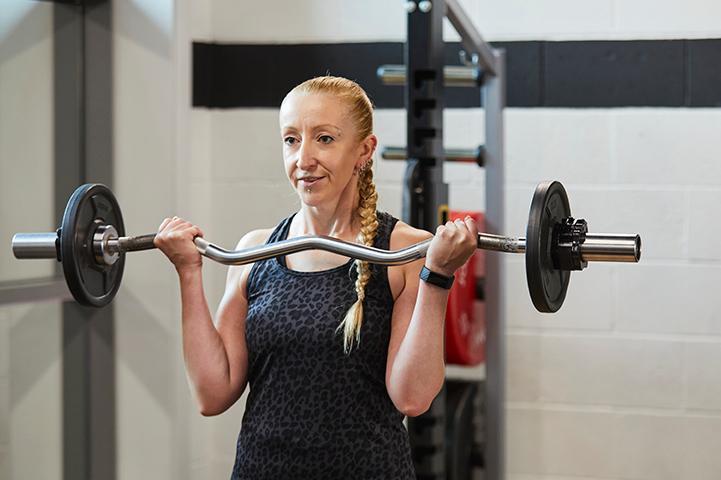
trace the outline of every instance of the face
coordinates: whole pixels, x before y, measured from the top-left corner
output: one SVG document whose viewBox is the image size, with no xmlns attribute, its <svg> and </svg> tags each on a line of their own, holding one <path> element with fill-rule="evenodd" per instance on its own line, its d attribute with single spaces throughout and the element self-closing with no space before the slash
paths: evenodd
<svg viewBox="0 0 721 480">
<path fill-rule="evenodd" d="M 283 143 L 283 155 L 286 172 L 290 182 L 305 204 L 314 206 L 329 202 L 338 202 L 342 195 L 354 194 L 357 176 L 353 175 L 354 169 L 360 168 L 370 159 L 376 144 L 375 136 L 371 135 L 364 139 L 359 139 L 359 133 L 349 113 L 349 107 L 339 98 L 333 95 L 316 93 L 311 94 L 295 93 L 289 95 L 282 103 L 280 113 L 280 130 Z"/>
</svg>

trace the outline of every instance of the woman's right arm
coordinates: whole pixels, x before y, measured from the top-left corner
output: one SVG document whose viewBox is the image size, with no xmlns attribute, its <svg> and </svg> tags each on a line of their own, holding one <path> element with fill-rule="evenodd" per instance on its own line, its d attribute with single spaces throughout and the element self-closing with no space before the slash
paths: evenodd
<svg viewBox="0 0 721 480">
<path fill-rule="evenodd" d="M 203 233 L 189 223 L 185 228 L 172 221 L 171 225 L 164 234 L 157 243 L 175 265 L 179 277 L 181 294 L 183 351 L 187 374 L 201 413 L 206 416 L 220 414 L 234 404 L 244 391 L 247 383 L 248 356 L 245 335 L 245 319 L 247 311 L 246 286 L 249 273 L 252 265 L 231 266 L 228 270 L 225 292 L 216 314 L 216 326 L 213 322 L 203 288 L 202 263 L 200 256 L 192 243 L 192 237 Z M 265 242 L 271 231 L 261 230 L 247 233 L 238 244 L 237 249 L 247 248 Z"/>
</svg>

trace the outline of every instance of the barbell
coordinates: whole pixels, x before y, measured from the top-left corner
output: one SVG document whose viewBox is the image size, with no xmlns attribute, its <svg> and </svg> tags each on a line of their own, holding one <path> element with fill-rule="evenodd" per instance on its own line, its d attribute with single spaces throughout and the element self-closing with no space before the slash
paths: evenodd
<svg viewBox="0 0 721 480">
<path fill-rule="evenodd" d="M 120 285 L 124 268 L 125 253 L 156 248 L 153 242 L 156 235 L 126 236 L 120 207 L 111 190 L 103 184 L 84 184 L 76 189 L 68 201 L 60 228 L 52 233 L 17 233 L 12 240 L 13 253 L 17 259 L 56 259 L 61 262 L 67 285 L 76 301 L 87 306 L 102 307 L 111 302 Z M 641 254 L 641 240 L 638 234 L 590 234 L 585 220 L 572 218 L 566 190 L 559 181 L 540 183 L 533 194 L 525 237 L 514 238 L 486 233 L 478 233 L 478 249 L 510 253 L 525 253 L 527 280 L 530 295 L 536 309 L 542 312 L 555 312 L 562 306 L 568 288 L 571 271 L 583 270 L 590 261 L 613 262 L 638 262 Z M 246 249 L 229 251 L 198 237 L 194 239 L 195 246 L 203 256 L 226 265 L 241 265 L 311 249 L 324 250 L 348 257 L 385 265 L 400 265 L 425 257 L 432 239 L 399 250 L 389 251 L 348 242 L 326 236 L 304 236 Z"/>
</svg>

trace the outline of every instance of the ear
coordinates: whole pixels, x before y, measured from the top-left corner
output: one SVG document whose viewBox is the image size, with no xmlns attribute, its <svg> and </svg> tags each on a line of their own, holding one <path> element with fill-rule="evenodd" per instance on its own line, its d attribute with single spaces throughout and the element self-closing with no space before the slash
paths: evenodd
<svg viewBox="0 0 721 480">
<path fill-rule="evenodd" d="M 355 167 L 359 169 L 366 165 L 373 155 L 377 146 L 378 141 L 376 136 L 373 133 L 360 142 L 358 149 L 359 154 Z"/>
</svg>

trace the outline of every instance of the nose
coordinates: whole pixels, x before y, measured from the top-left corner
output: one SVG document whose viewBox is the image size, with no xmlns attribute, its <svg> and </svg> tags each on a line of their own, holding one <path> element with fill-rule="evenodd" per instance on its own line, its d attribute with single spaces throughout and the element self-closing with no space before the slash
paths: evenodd
<svg viewBox="0 0 721 480">
<path fill-rule="evenodd" d="M 312 142 L 302 142 L 299 149 L 298 154 L 298 158 L 296 164 L 298 169 L 305 171 L 310 171 L 314 169 L 317 163 L 314 152 Z"/>
</svg>

